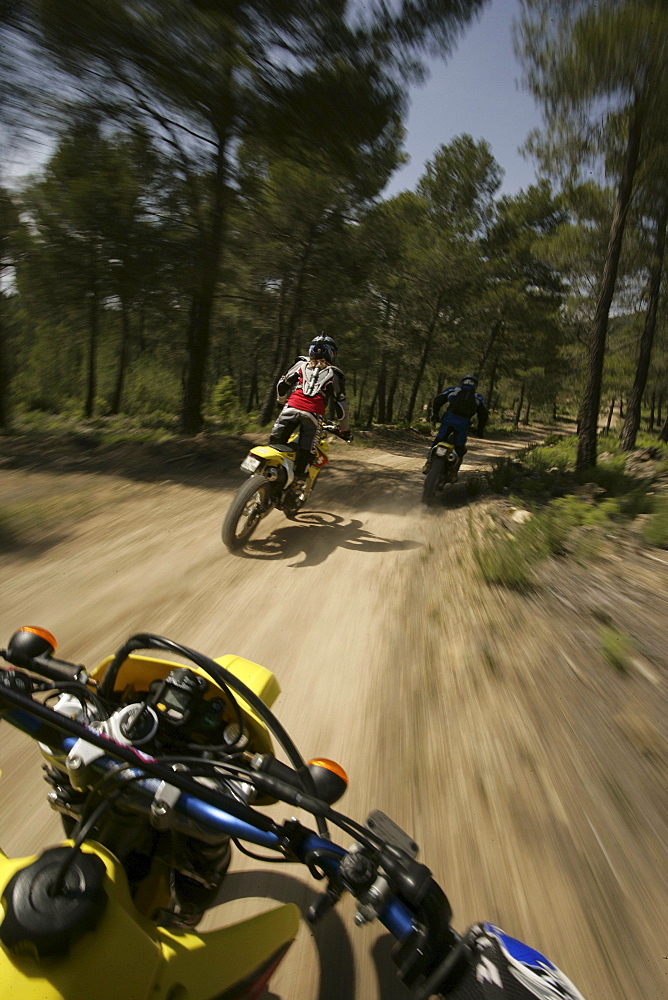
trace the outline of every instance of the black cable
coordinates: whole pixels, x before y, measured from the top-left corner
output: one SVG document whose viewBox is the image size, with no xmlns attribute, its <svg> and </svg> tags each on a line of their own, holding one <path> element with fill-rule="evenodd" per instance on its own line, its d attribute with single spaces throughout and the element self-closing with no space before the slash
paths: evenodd
<svg viewBox="0 0 668 1000">
<path fill-rule="evenodd" d="M 257 854 L 242 846 L 239 840 L 235 838 L 231 838 L 237 849 L 243 854 L 255 860 L 268 863 L 290 863 L 289 859 L 282 856 L 270 857 Z"/>
<path fill-rule="evenodd" d="M 109 716 L 108 708 L 97 694 L 89 689 L 85 685 L 78 682 L 73 681 L 60 683 L 50 689 L 54 693 L 47 695 L 47 700 L 55 695 L 69 692 L 73 694 L 79 701 L 86 715 L 86 701 L 88 701 L 95 707 L 99 720 L 107 720 Z"/>
<path fill-rule="evenodd" d="M 89 831 L 96 823 L 100 817 L 113 803 L 121 795 L 119 790 L 103 800 L 98 807 L 92 812 L 84 823 L 81 818 L 73 828 L 72 835 L 76 830 L 76 835 L 69 838 L 73 840 L 72 851 L 66 856 L 57 874 L 53 888 L 53 894 L 58 895 L 62 891 L 67 874 L 76 856 L 81 851 L 81 846 Z"/>
<path fill-rule="evenodd" d="M 312 777 L 304 760 L 287 732 L 276 717 L 258 696 L 232 673 L 205 655 L 164 637 L 148 633 L 139 633 L 129 638 L 117 652 L 107 670 L 100 686 L 100 693 L 106 696 L 113 687 L 116 676 L 121 666 L 130 653 L 139 649 L 155 649 L 171 652 L 190 660 L 206 672 L 215 683 L 222 687 L 226 686 L 237 691 L 261 718 L 278 741 L 301 778 L 304 792 L 317 797 L 317 791 Z M 327 824 L 321 816 L 315 816 L 319 834 L 324 837 L 328 836 Z"/>
<path fill-rule="evenodd" d="M 107 795 L 91 813 L 84 819 L 84 814 L 75 825 L 70 835 L 73 844 L 71 853 L 67 855 L 56 877 L 53 892 L 55 896 L 61 891 L 68 871 L 77 853 L 81 852 L 81 847 L 89 833 L 96 825 L 101 817 L 123 794 L 127 785 L 134 781 L 140 781 L 145 779 L 145 775 L 141 773 L 130 777 L 125 781 L 121 787 Z M 127 769 L 131 766 L 124 763 L 107 772 L 91 791 L 89 799 L 93 797 L 106 780 L 116 780 L 121 772 Z"/>
</svg>

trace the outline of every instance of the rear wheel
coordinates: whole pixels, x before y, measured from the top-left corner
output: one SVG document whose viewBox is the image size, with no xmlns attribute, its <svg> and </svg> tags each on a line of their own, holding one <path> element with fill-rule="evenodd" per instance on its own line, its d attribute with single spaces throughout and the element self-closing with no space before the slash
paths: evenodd
<svg viewBox="0 0 668 1000">
<path fill-rule="evenodd" d="M 445 473 L 445 459 L 441 457 L 434 457 L 429 471 L 426 476 L 423 487 L 422 500 L 425 504 L 429 504 L 433 503 L 438 483 Z"/>
<path fill-rule="evenodd" d="M 272 485 L 266 480 L 258 476 L 253 476 L 239 488 L 225 517 L 222 528 L 222 540 L 229 550 L 233 551 L 241 548 L 255 529 L 262 518 L 266 515 L 273 505 L 271 497 L 272 493 Z"/>
</svg>

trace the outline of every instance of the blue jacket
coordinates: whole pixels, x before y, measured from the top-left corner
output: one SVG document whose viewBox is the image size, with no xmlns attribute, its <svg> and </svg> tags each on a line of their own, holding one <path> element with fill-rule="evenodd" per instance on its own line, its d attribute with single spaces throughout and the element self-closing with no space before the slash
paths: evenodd
<svg viewBox="0 0 668 1000">
<path fill-rule="evenodd" d="M 432 422 L 438 422 L 441 408 L 447 404 L 446 415 L 451 414 L 469 420 L 469 425 L 473 417 L 477 415 L 478 423 L 478 433 L 482 434 L 488 418 L 488 410 L 483 396 L 478 393 L 470 394 L 464 391 L 461 386 L 454 386 L 446 389 L 435 397 L 432 403 Z"/>
</svg>

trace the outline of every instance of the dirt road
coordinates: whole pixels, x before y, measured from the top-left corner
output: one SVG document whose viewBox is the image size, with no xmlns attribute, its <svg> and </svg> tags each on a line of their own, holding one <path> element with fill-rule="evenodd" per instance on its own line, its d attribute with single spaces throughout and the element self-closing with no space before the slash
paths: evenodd
<svg viewBox="0 0 668 1000">
<path fill-rule="evenodd" d="M 22 623 L 42 624 L 58 636 L 63 657 L 93 664 L 137 630 L 159 632 L 214 655 L 235 652 L 274 669 L 282 687 L 277 713 L 306 756 L 325 755 L 345 764 L 351 789 L 340 805 L 359 820 L 372 808 L 383 808 L 421 843 L 421 855 L 450 895 L 457 928 L 483 916 L 528 939 L 562 965 L 590 1000 L 647 1000 L 664 994 L 668 969 L 661 929 L 667 913 L 660 883 L 667 839 L 662 715 L 666 705 L 665 660 L 629 678 L 611 677 L 555 602 L 491 590 L 476 580 L 470 555 L 470 531 L 486 518 L 486 500 L 469 504 L 462 486 L 436 511 L 419 505 L 424 449 L 417 443 L 397 442 L 383 449 L 337 447 L 308 509 L 293 523 L 272 512 L 240 556 L 229 555 L 220 542 L 220 523 L 241 474 L 209 469 L 206 475 L 180 476 L 176 461 L 158 478 L 140 472 L 107 474 L 95 467 L 12 468 L 4 473 L 4 486 L 13 500 L 36 496 L 70 513 L 66 528 L 2 559 L 1 641 Z M 387 938 L 373 929 L 354 929 L 348 903 L 312 936 L 306 928 L 271 988 L 279 1000 L 401 998 L 409 995 L 395 982 Z M 47 809 L 37 750 L 6 726 L 0 728 L 0 844 L 7 854 L 26 854 L 59 837 L 57 818 Z M 309 902 L 314 886 L 292 865 L 261 872 L 251 861 L 227 879 L 226 895 L 245 894 Z M 468 472 L 522 442 L 474 442 Z M 668 569 L 653 566 L 655 595 L 667 594 Z M 209 914 L 206 925 L 226 921 L 224 907 Z"/>
</svg>

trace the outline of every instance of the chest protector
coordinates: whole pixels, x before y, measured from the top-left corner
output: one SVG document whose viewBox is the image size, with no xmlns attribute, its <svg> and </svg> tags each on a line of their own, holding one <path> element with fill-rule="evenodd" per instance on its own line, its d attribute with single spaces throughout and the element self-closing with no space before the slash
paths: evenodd
<svg viewBox="0 0 668 1000">
<path fill-rule="evenodd" d="M 307 362 L 302 362 L 299 368 L 302 383 L 298 386 L 305 397 L 313 397 L 325 394 L 329 385 L 334 381 L 334 387 L 335 391 L 339 388 L 336 384 L 335 370 L 329 366 L 321 368 L 317 367 L 309 367 Z"/>
<path fill-rule="evenodd" d="M 470 419 L 475 415 L 478 409 L 478 400 L 473 386 L 462 386 L 454 390 L 449 399 L 447 411 L 457 416 Z"/>
</svg>

